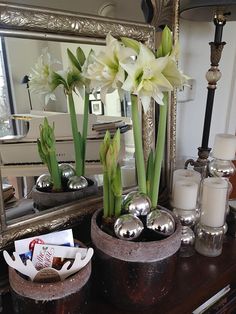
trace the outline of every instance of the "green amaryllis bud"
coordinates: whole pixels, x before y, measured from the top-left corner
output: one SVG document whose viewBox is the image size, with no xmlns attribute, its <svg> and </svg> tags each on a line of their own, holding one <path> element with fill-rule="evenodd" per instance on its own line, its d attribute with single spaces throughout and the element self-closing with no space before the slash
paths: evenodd
<svg viewBox="0 0 236 314">
<path fill-rule="evenodd" d="M 67 53 L 70 61 L 72 65 L 73 66 L 79 70 L 81 73 L 82 68 L 81 70 L 81 66 L 79 62 L 72 52 L 71 53 L 70 49 L 67 48 Z"/>
<path fill-rule="evenodd" d="M 172 44 L 173 46 L 172 39 L 172 35 L 171 30 L 167 27 L 169 26 L 165 26 L 165 27 L 162 33 L 162 39 L 161 43 L 162 47 L 162 55 L 163 57 L 171 53 L 172 49 Z"/>
<path fill-rule="evenodd" d="M 119 154 L 120 150 L 120 129 L 118 128 L 115 134 L 112 142 L 114 154 L 114 158 L 117 162 Z"/>
<path fill-rule="evenodd" d="M 76 51 L 76 56 L 79 63 L 81 67 L 81 69 L 84 64 L 86 60 L 86 59 L 85 55 L 83 51 L 79 46 Z"/>
<path fill-rule="evenodd" d="M 127 47 L 131 48 L 132 49 L 133 49 L 138 55 L 140 50 L 140 46 L 139 42 L 133 39 L 125 37 L 121 37 L 121 40 L 123 44 Z"/>
<path fill-rule="evenodd" d="M 38 152 L 40 157 L 43 163 L 46 164 L 47 160 L 46 155 L 43 150 L 41 142 L 38 138 L 37 141 Z"/>
<path fill-rule="evenodd" d="M 162 45 L 161 43 L 156 52 L 156 57 L 158 58 L 163 56 L 163 52 Z"/>
<path fill-rule="evenodd" d="M 119 197 L 122 196 L 122 189 L 121 172 L 120 166 L 118 163 L 115 172 L 114 170 L 114 175 L 112 179 L 112 189 L 115 196 L 115 197 Z"/>
<path fill-rule="evenodd" d="M 108 150 L 107 149 L 106 158 L 106 167 L 108 174 L 109 178 L 112 178 L 114 174 L 116 164 L 116 160 L 114 154 L 114 150 L 112 145 L 111 144 Z"/>
<path fill-rule="evenodd" d="M 111 140 L 110 136 L 110 132 L 108 131 L 106 131 L 106 133 L 104 137 L 103 143 L 101 143 L 99 152 L 100 158 L 100 160 L 103 166 L 105 167 L 106 165 L 106 156 L 108 149 L 110 145 Z"/>
</svg>

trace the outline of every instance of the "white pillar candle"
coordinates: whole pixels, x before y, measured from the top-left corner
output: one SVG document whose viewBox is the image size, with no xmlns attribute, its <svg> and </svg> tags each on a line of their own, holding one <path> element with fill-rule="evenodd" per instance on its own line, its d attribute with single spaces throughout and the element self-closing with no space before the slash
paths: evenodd
<svg viewBox="0 0 236 314">
<path fill-rule="evenodd" d="M 203 186 L 201 204 L 201 216 L 200 220 L 202 224 L 207 226 L 214 227 L 219 227 L 223 226 L 225 222 L 226 206 L 227 201 L 228 183 L 227 181 L 221 178 L 216 178 L 210 177 L 212 178 L 207 178 L 203 180 Z"/>
<path fill-rule="evenodd" d="M 129 165 L 123 165 L 125 166 L 121 166 L 121 174 L 122 186 L 125 187 L 129 187 L 137 185 L 136 178 L 136 170 L 135 166 Z"/>
<path fill-rule="evenodd" d="M 216 134 L 214 142 L 212 154 L 214 158 L 225 160 L 231 160 L 235 159 L 236 147 L 236 136 L 231 134 Z"/>
<path fill-rule="evenodd" d="M 201 178 L 201 174 L 198 172 L 194 170 L 188 169 L 176 169 L 173 174 L 173 178 L 172 191 L 174 190 L 174 186 L 176 181 L 182 180 L 184 179 L 188 179 L 197 183 L 198 184 L 200 184 Z"/>
<path fill-rule="evenodd" d="M 173 206 L 178 209 L 191 210 L 196 209 L 197 200 L 198 194 L 198 184 L 195 182 L 188 179 L 184 179 L 186 180 L 179 180 L 175 182 L 173 194 Z"/>
</svg>

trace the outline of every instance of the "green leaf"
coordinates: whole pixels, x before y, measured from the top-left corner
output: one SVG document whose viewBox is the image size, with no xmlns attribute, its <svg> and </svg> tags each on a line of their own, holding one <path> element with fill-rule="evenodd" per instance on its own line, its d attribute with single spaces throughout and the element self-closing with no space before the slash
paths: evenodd
<svg viewBox="0 0 236 314">
<path fill-rule="evenodd" d="M 163 56 L 165 56 L 171 53 L 172 49 L 172 35 L 171 30 L 167 27 L 169 26 L 165 26 L 165 27 L 162 33 L 162 42 L 161 40 L 162 50 Z"/>
<path fill-rule="evenodd" d="M 125 37 L 121 37 L 121 40 L 123 44 L 127 47 L 131 48 L 132 49 L 138 54 L 140 50 L 140 46 L 139 42 L 133 39 Z"/>
<path fill-rule="evenodd" d="M 56 72 L 53 71 L 51 77 L 51 85 L 52 91 L 56 89 L 59 85 L 63 85 L 66 90 L 68 89 L 68 86 L 66 81 L 61 75 Z"/>
<path fill-rule="evenodd" d="M 79 63 L 81 67 L 81 69 L 84 64 L 86 60 L 86 59 L 85 55 L 83 51 L 79 46 L 76 51 L 76 56 Z"/>
<path fill-rule="evenodd" d="M 76 69 L 72 69 L 72 70 L 68 72 L 67 77 L 67 82 L 70 89 L 73 90 L 75 86 L 76 85 L 81 81 L 82 77 L 81 78 L 81 73 Z"/>
<path fill-rule="evenodd" d="M 72 65 L 76 68 L 81 72 L 81 70 L 82 70 L 79 62 L 72 52 L 71 53 L 70 49 L 67 48 L 67 53 L 70 61 Z"/>
</svg>

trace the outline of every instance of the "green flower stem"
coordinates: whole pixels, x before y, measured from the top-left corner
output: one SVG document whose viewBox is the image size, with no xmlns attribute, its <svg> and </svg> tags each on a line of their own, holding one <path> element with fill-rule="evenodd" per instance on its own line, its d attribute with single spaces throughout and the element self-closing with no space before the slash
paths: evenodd
<svg viewBox="0 0 236 314">
<path fill-rule="evenodd" d="M 82 142 L 82 175 L 84 175 L 85 170 L 85 166 L 86 148 L 87 135 L 88 127 L 88 121 L 89 103 L 89 92 L 88 94 L 85 90 L 84 108 L 83 121 Z"/>
<path fill-rule="evenodd" d="M 104 206 L 103 210 L 103 214 L 104 218 L 109 217 L 109 183 L 108 174 L 106 170 L 104 168 L 103 179 L 103 206 Z"/>
<path fill-rule="evenodd" d="M 111 180 L 109 180 L 109 215 L 111 218 L 114 214 L 114 205 L 115 207 L 114 202 L 115 202 L 114 195 L 111 184 Z"/>
<path fill-rule="evenodd" d="M 115 199 L 115 216 L 118 217 L 121 215 L 121 210 L 122 200 L 122 196 L 116 196 Z"/>
<path fill-rule="evenodd" d="M 156 207 L 158 203 L 158 198 L 160 181 L 161 169 L 164 154 L 165 142 L 166 127 L 167 119 L 167 111 L 168 97 L 168 93 L 164 93 L 164 97 L 163 101 L 164 105 L 160 105 L 158 132 L 157 139 L 155 152 L 154 167 L 154 173 L 152 189 L 151 193 L 151 197 L 152 207 Z"/>
<path fill-rule="evenodd" d="M 53 181 L 53 189 L 56 190 L 61 190 L 62 187 L 61 180 L 60 170 L 59 169 L 57 160 L 55 151 L 50 151 L 49 153 L 50 167 L 49 167 L 51 171 L 50 170 L 51 177 Z"/>
<path fill-rule="evenodd" d="M 79 137 L 77 122 L 76 114 L 75 109 L 74 102 L 73 98 L 72 91 L 68 93 L 69 107 L 71 121 L 72 133 L 74 142 L 75 158 L 75 167 L 77 177 L 82 175 L 82 166 L 81 149 L 81 145 Z"/>
<path fill-rule="evenodd" d="M 141 124 L 140 123 L 138 108 L 138 99 L 136 95 L 131 95 L 132 111 L 133 130 L 135 147 L 135 152 L 136 164 L 138 181 L 139 191 L 145 193 L 146 193 L 146 183 L 145 164 L 143 151 L 142 138 Z"/>
</svg>

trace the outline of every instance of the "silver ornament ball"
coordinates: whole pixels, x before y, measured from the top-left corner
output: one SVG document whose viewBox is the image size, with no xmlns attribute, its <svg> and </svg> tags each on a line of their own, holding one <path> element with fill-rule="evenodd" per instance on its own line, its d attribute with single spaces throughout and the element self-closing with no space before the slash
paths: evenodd
<svg viewBox="0 0 236 314">
<path fill-rule="evenodd" d="M 61 163 L 63 164 L 59 164 L 59 168 L 61 172 L 61 176 L 62 180 L 63 183 L 67 183 L 69 179 L 73 176 L 75 176 L 75 169 L 70 164 L 66 163 Z"/>
<path fill-rule="evenodd" d="M 74 176 L 70 177 L 70 178 L 68 182 L 68 189 L 73 190 L 80 190 L 88 186 L 88 182 L 85 177 L 81 176 Z"/>
<path fill-rule="evenodd" d="M 141 233 L 144 228 L 142 221 L 137 217 L 130 214 L 126 214 L 121 216 L 115 221 L 114 228 L 115 233 L 118 238 L 129 241 L 134 239 L 138 237 Z"/>
<path fill-rule="evenodd" d="M 51 176 L 48 174 L 43 174 L 39 176 L 36 181 L 36 186 L 37 190 L 45 192 L 47 192 L 51 191 L 51 190 L 53 186 L 52 179 L 51 181 Z"/>
<path fill-rule="evenodd" d="M 151 211 L 147 216 L 147 220 L 146 222 L 147 228 L 152 230 L 161 235 L 166 236 L 170 236 L 175 230 L 175 221 L 173 216 L 168 212 L 164 210 L 154 209 L 156 210 Z"/>
<path fill-rule="evenodd" d="M 133 191 L 126 195 L 126 196 L 123 201 L 122 206 L 122 207 L 125 212 L 135 216 L 145 216 L 150 212 L 151 208 L 151 202 L 149 198 L 146 194 L 135 191 Z"/>
</svg>

